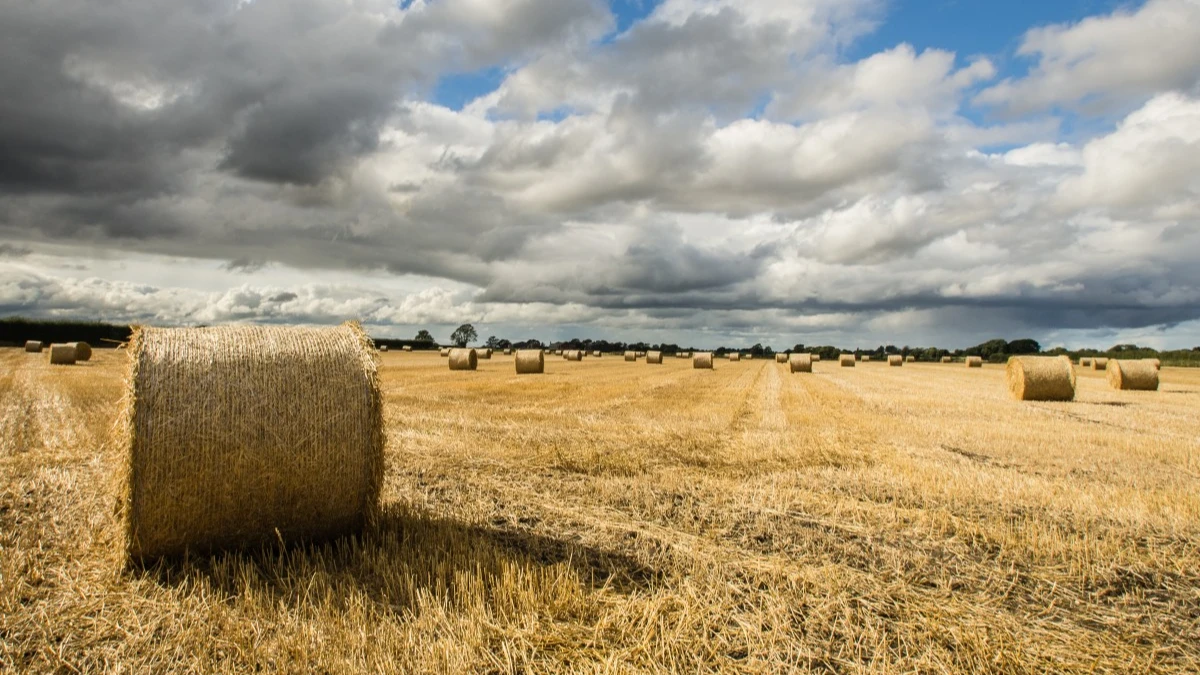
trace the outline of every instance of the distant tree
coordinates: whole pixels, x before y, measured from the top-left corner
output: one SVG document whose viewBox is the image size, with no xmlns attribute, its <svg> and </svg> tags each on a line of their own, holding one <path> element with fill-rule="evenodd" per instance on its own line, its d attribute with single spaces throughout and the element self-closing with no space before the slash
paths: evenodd
<svg viewBox="0 0 1200 675">
<path fill-rule="evenodd" d="M 499 339 L 495 336 L 489 336 L 485 342 L 485 346 L 490 349 L 496 349 L 500 348 L 500 343 Z"/>
<path fill-rule="evenodd" d="M 433 337 L 428 330 L 421 329 L 417 334 L 414 341 L 423 342 L 433 342 L 434 338 Z"/>
<path fill-rule="evenodd" d="M 1035 340 L 1031 339 L 1018 339 L 1008 343 L 1006 352 L 1013 355 L 1030 354 L 1036 354 L 1041 351 L 1039 343 Z"/>
<path fill-rule="evenodd" d="M 757 343 L 750 348 L 750 353 L 755 357 L 761 357 L 764 353 L 764 349 L 762 343 Z"/>
<path fill-rule="evenodd" d="M 465 347 L 470 343 L 478 339 L 478 335 L 476 330 L 472 324 L 462 324 L 451 334 L 450 341 L 459 347 Z"/>
</svg>

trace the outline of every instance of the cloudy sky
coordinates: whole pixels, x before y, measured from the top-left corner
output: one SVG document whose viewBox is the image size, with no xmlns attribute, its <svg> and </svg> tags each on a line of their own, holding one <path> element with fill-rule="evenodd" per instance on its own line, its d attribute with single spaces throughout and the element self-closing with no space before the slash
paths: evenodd
<svg viewBox="0 0 1200 675">
<path fill-rule="evenodd" d="M 483 336 L 553 339 L 583 336 L 695 344 L 969 345 L 994 337 L 1033 337 L 1047 344 L 1106 346 L 1126 340 L 1166 348 L 1200 345 L 1200 0 L 1005 2 L 948 0 L 281 0 L 0 0 L 0 314 L 168 324 L 230 322 L 328 323 L 358 317 L 378 336 L 410 337 L 424 327 L 443 340 L 457 323 L 474 322 Z"/>
</svg>

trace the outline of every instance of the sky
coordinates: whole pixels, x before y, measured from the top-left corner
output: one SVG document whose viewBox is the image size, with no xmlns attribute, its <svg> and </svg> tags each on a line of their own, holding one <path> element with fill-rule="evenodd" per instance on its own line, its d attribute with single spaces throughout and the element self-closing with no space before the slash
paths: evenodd
<svg viewBox="0 0 1200 675">
<path fill-rule="evenodd" d="M 1200 0 L 1008 0 L 207 0 L 95 2 L 0 2 L 0 315 L 170 325 L 240 322 L 327 324 L 356 318 L 378 337 L 411 337 L 424 328 L 443 341 L 460 322 L 509 340 L 584 337 L 711 346 L 821 344 L 965 347 L 998 337 L 1073 347 L 1134 343 L 1166 349 L 1200 346 Z"/>
</svg>

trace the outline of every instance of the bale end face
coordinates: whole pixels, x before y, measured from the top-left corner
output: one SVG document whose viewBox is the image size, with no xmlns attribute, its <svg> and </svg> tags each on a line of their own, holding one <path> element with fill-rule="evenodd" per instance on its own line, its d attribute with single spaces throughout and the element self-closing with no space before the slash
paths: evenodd
<svg viewBox="0 0 1200 675">
<path fill-rule="evenodd" d="M 1152 360 L 1114 360 L 1107 362 L 1107 379 L 1110 386 L 1115 389 L 1123 390 L 1157 391 L 1159 387 L 1159 370 Z"/>
<path fill-rule="evenodd" d="M 1009 359 L 1006 366 L 1006 379 L 1010 394 L 1018 401 L 1070 401 L 1074 399 L 1076 388 L 1076 375 L 1070 358 L 1065 356 L 1052 357 L 1014 356 Z"/>
<path fill-rule="evenodd" d="M 544 372 L 544 355 L 541 349 L 533 349 L 531 350 L 517 350 L 515 356 L 515 368 L 517 374 L 540 374 Z"/>
<path fill-rule="evenodd" d="M 92 348 L 87 342 L 73 342 L 67 344 L 75 349 L 76 361 L 89 361 L 92 355 Z"/>
<path fill-rule="evenodd" d="M 807 354 L 792 354 L 788 360 L 790 373 L 812 373 L 812 362 L 811 355 Z"/>
<path fill-rule="evenodd" d="M 377 516 L 384 467 L 382 405 L 374 346 L 356 323 L 333 328 L 235 327 L 167 329 L 142 328 L 135 331 L 130 348 L 127 404 L 117 433 L 125 454 L 121 488 L 127 555 L 130 562 L 180 554 L 261 546 L 279 542 L 319 540 L 356 532 Z"/>
<path fill-rule="evenodd" d="M 696 353 L 693 357 L 693 365 L 694 369 L 713 369 L 713 354 L 701 352 L 702 353 Z"/>
<path fill-rule="evenodd" d="M 449 369 L 453 371 L 473 371 L 477 369 L 478 361 L 478 356 L 476 350 L 468 348 L 451 349 L 448 358 Z"/>
</svg>

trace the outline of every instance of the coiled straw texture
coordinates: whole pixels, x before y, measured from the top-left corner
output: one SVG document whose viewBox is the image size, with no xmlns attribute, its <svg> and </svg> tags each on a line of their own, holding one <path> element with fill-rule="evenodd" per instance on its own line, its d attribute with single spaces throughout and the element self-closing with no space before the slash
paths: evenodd
<svg viewBox="0 0 1200 675">
<path fill-rule="evenodd" d="M 1006 378 L 1009 391 L 1016 400 L 1025 401 L 1070 401 L 1074 399 L 1076 388 L 1076 376 L 1072 362 L 1068 356 L 1046 357 L 1024 356 L 1014 356 L 1009 359 L 1006 366 Z"/>
<path fill-rule="evenodd" d="M 1154 360 L 1114 360 L 1107 362 L 1107 380 L 1112 388 L 1120 390 L 1133 390 L 1156 391 L 1159 387 L 1159 370 Z"/>
</svg>

